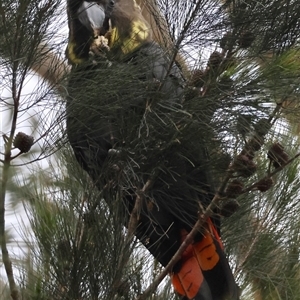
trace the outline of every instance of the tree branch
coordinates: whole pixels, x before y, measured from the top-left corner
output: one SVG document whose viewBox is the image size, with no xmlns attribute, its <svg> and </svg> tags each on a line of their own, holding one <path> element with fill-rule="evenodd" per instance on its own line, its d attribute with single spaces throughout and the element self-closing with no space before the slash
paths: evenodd
<svg viewBox="0 0 300 300">
<path fill-rule="evenodd" d="M 171 271 L 174 266 L 180 259 L 187 248 L 193 241 L 196 235 L 201 229 L 203 225 L 212 214 L 214 209 L 217 205 L 217 204 L 221 199 L 220 195 L 224 192 L 222 190 L 227 183 L 231 176 L 227 176 L 222 185 L 214 197 L 212 201 L 205 211 L 200 217 L 179 248 L 170 261 L 164 269 L 149 286 L 144 292 L 144 293 L 136 298 L 136 300 L 147 300 L 150 295 L 158 286 L 161 282 Z M 226 179 L 228 181 L 225 183 Z"/>
<path fill-rule="evenodd" d="M 6 273 L 8 279 L 11 296 L 13 300 L 19 300 L 19 293 L 14 279 L 14 275 L 13 271 L 12 264 L 7 248 L 7 244 L 5 232 L 5 204 L 7 188 L 7 184 L 9 177 L 10 164 L 11 160 L 11 155 L 12 139 L 9 139 L 7 143 L 5 143 L 5 154 L 3 170 L 2 175 L 2 179 L 0 197 L 0 237 L 1 247 L 3 262 L 5 267 Z"/>
<path fill-rule="evenodd" d="M 232 177 L 235 171 L 232 164 L 230 164 L 227 170 L 227 174 L 226 175 L 210 204 L 208 205 L 203 214 L 199 216 L 199 218 L 196 223 L 172 258 L 164 269 L 148 287 L 144 292 L 144 293 L 137 297 L 136 300 L 146 300 L 150 295 L 158 287 L 161 282 L 171 271 L 174 266 L 180 259 L 187 248 L 193 241 L 196 234 L 200 231 L 202 227 L 209 217 L 213 214 L 213 210 L 218 206 L 219 201 L 223 199 L 222 196 L 225 192 L 225 190 L 229 181 Z M 278 104 L 270 116 L 268 121 L 272 126 L 275 121 L 277 115 L 281 108 L 281 104 Z M 300 156 L 300 153 L 296 155 L 285 164 L 278 168 L 272 173 L 269 176 L 273 175 L 283 169 L 287 164 L 291 162 L 299 156 Z M 247 143 L 244 148 L 241 152 L 246 151 Z"/>
</svg>

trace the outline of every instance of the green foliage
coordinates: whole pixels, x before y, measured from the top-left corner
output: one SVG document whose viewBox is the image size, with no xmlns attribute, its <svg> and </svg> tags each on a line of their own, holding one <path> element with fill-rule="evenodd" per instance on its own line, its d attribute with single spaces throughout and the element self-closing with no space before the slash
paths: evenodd
<svg viewBox="0 0 300 300">
<path fill-rule="evenodd" d="M 141 274 L 151 272 L 150 267 L 149 257 L 136 240 L 132 241 L 128 240 L 126 233 L 120 220 L 124 219 L 123 203 L 117 200 L 110 208 L 104 201 L 100 192 L 95 188 L 87 177 L 70 156 L 69 150 L 66 149 L 61 157 L 57 156 L 56 165 L 51 167 L 52 181 L 36 186 L 27 186 L 27 194 L 31 200 L 31 204 L 26 205 L 31 226 L 33 242 L 30 247 L 35 279 L 31 286 L 26 287 L 31 291 L 31 296 L 40 299 L 132 299 L 141 293 L 147 281 Z M 40 182 L 44 181 L 41 173 Z M 59 165 L 59 172 L 56 171 Z"/>
<path fill-rule="evenodd" d="M 180 157 L 189 162 L 206 151 L 211 157 L 201 165 L 211 169 L 211 184 L 219 187 L 227 175 L 226 171 L 234 159 L 261 128 L 260 120 L 272 117 L 272 128 L 265 129 L 263 145 L 255 154 L 256 174 L 242 180 L 247 188 L 266 175 L 270 164 L 266 153 L 273 143 L 279 141 L 291 157 L 300 151 L 292 127 L 297 127 L 299 122 L 299 1 L 203 1 L 157 1 L 166 20 L 171 36 L 183 57 L 192 60 L 188 69 L 202 71 L 196 87 L 190 84 L 192 75 L 186 77 L 185 102 L 177 106 L 160 104 L 166 95 L 157 90 L 155 81 L 151 86 L 138 78 L 137 71 L 114 64 L 104 66 L 86 87 L 75 83 L 73 92 L 84 102 L 75 103 L 76 110 L 91 123 L 98 122 L 90 117 L 95 109 L 99 118 L 114 119 L 114 126 L 122 129 L 118 138 L 123 141 L 121 157 L 112 157 L 105 174 L 108 178 L 117 175 L 112 166 L 117 161 L 120 165 L 118 181 L 107 190 L 104 183 L 97 189 L 78 165 L 66 145 L 65 128 L 65 81 L 59 82 L 61 94 L 57 95 L 57 86 L 35 86 L 29 95 L 21 97 L 28 72 L 45 63 L 49 49 L 40 47 L 41 42 L 49 42 L 58 53 L 62 43 L 65 48 L 65 36 L 52 40 L 59 26 L 55 20 L 61 15 L 66 25 L 66 13 L 60 1 L 44 1 L 22 0 L 17 1 L 2 1 L 0 7 L 0 42 L 1 65 L 4 71 L 1 75 L 1 90 L 9 90 L 10 98 L 1 97 L 1 114 L 8 109 L 7 122 L 10 128 L 4 132 L 11 141 L 23 123 L 21 115 L 29 109 L 51 108 L 53 120 L 45 121 L 45 114 L 31 120 L 31 129 L 38 141 L 38 147 L 12 161 L 11 169 L 6 175 L 1 156 L 1 179 L 7 178 L 6 194 L 15 206 L 23 200 L 30 223 L 30 234 L 26 235 L 25 259 L 13 260 L 13 268 L 18 268 L 17 283 L 22 299 L 108 299 L 136 299 L 162 269 L 138 241 L 128 236 L 124 226 L 128 222 L 121 199 L 124 186 L 128 189 L 135 189 L 143 185 L 157 170 L 166 177 L 174 174 L 164 159 L 176 150 Z M 254 189 L 237 197 L 240 207 L 230 218 L 222 218 L 221 234 L 234 274 L 241 289 L 242 299 L 300 299 L 299 278 L 300 274 L 299 253 L 300 246 L 299 163 L 298 159 L 273 176 L 275 185 L 264 194 Z M 127 101 L 134 100 L 135 109 L 140 109 L 140 101 L 146 90 L 157 102 L 148 104 L 142 120 L 135 118 Z M 149 299 L 155 300 L 176 299 L 167 280 Z M 21 163 L 36 162 L 55 151 L 60 151 L 49 159 L 50 168 L 41 171 L 34 163 L 28 168 Z M 107 103 L 94 103 L 100 89 Z M 0 295 L 7 300 L 10 293 L 6 285 Z M 212 61 L 211 52 L 219 51 L 219 61 Z M 123 92 L 121 96 L 113 88 L 117 83 Z M 11 241 L 7 234 L 7 244 Z M 78 72 L 79 80 L 83 73 Z M 109 197 L 112 201 L 103 201 Z"/>
</svg>

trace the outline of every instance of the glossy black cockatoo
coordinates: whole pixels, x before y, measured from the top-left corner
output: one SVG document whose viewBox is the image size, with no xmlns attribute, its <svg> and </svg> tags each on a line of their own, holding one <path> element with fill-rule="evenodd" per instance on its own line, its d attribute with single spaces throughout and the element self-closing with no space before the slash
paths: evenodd
<svg viewBox="0 0 300 300">
<path fill-rule="evenodd" d="M 137 199 L 141 202 L 135 235 L 162 265 L 166 266 L 198 219 L 200 209 L 208 205 L 214 194 L 209 168 L 209 160 L 205 146 L 205 140 L 199 128 L 201 121 L 184 110 L 184 79 L 180 69 L 161 47 L 152 40 L 151 29 L 144 18 L 138 5 L 134 0 L 96 1 L 68 0 L 69 38 L 66 54 L 72 68 L 68 84 L 67 115 L 67 130 L 68 138 L 79 163 L 92 179 L 96 186 L 103 192 L 103 196 L 108 203 L 118 198 L 122 199 L 125 214 L 124 225 L 128 226 L 130 215 Z M 218 232 L 218 217 L 213 217 L 206 223 L 170 274 L 175 291 L 186 299 L 209 300 L 238 299 L 236 284 L 224 253 Z"/>
</svg>

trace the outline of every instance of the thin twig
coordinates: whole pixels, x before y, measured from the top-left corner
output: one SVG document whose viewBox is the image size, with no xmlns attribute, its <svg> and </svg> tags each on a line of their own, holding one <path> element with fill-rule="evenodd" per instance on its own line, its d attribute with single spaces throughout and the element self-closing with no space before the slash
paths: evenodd
<svg viewBox="0 0 300 300">
<path fill-rule="evenodd" d="M 135 204 L 133 209 L 130 215 L 130 219 L 128 224 L 127 239 L 130 240 L 131 240 L 135 233 L 135 231 L 138 225 L 139 217 L 142 206 L 142 203 L 144 199 L 144 195 L 149 188 L 153 185 L 153 181 L 155 181 L 151 178 L 149 179 L 148 179 L 141 190 L 137 192 L 137 194 Z"/>
<path fill-rule="evenodd" d="M 259 236 L 260 238 L 259 234 L 256 234 L 256 235 L 252 241 L 250 245 L 247 245 L 248 250 L 247 250 L 245 255 L 244 256 L 242 260 L 242 262 L 240 262 L 236 269 L 234 273 L 234 275 L 237 275 L 240 270 L 241 270 L 243 266 L 246 262 L 250 255 L 253 250 L 253 249 L 256 244 L 256 241 L 257 243 Z M 259 232 L 259 230 L 256 230 L 256 232 Z"/>
<path fill-rule="evenodd" d="M 220 197 L 215 196 L 213 201 L 212 201 L 210 206 L 206 209 L 204 213 L 201 217 L 196 223 L 179 248 L 170 261 L 164 269 L 156 278 L 150 286 L 145 290 L 143 294 L 137 297 L 136 300 L 143 300 L 147 299 L 150 295 L 158 286 L 161 282 L 170 272 L 174 266 L 180 259 L 182 255 L 189 245 L 193 242 L 194 238 L 196 235 L 201 229 L 203 225 L 211 214 L 212 214 L 212 208 L 215 207 L 220 198 Z"/>
<path fill-rule="evenodd" d="M 242 191 L 241 194 L 244 194 L 252 190 L 258 185 L 259 181 L 271 178 L 273 176 L 281 171 L 288 165 L 294 161 L 294 160 L 300 156 L 300 153 L 297 153 L 297 154 L 286 162 L 281 165 L 281 166 L 277 168 L 272 172 L 268 174 L 268 175 L 261 179 L 257 182 L 256 182 Z"/>
<path fill-rule="evenodd" d="M 15 60 L 13 64 L 12 83 L 12 94 L 14 106 L 11 125 L 10 133 L 9 137 L 3 135 L 5 146 L 1 187 L 0 196 L 0 238 L 2 257 L 9 285 L 11 297 L 14 300 L 19 300 L 19 292 L 15 282 L 12 264 L 7 247 L 7 244 L 5 232 L 5 205 L 7 189 L 7 184 L 9 179 L 9 175 L 11 164 L 11 153 L 13 138 L 16 128 L 19 104 L 19 95 L 17 87 L 17 64 L 18 64 Z M 3 16 L 4 9 L 0 3 L 0 13 Z"/>
<path fill-rule="evenodd" d="M 227 175 L 213 199 L 204 212 L 199 218 L 192 229 L 186 237 L 175 254 L 164 269 L 141 295 L 136 298 L 136 300 L 146 300 L 150 295 L 153 291 L 155 291 L 158 286 L 161 282 L 171 271 L 176 263 L 181 259 L 182 255 L 189 245 L 193 242 L 194 238 L 201 229 L 203 225 L 212 214 L 214 209 L 222 198 L 221 196 L 224 192 L 226 186 L 232 175 L 232 171 L 229 170 Z"/>
<path fill-rule="evenodd" d="M 165 277 L 169 274 L 176 263 L 181 259 L 182 255 L 189 245 L 193 242 L 194 238 L 199 231 L 201 231 L 202 226 L 213 213 L 213 211 L 217 206 L 218 202 L 223 199 L 222 197 L 224 194 L 227 185 L 230 179 L 232 178 L 235 171 L 232 167 L 232 163 L 228 168 L 226 177 L 225 177 L 211 202 L 207 207 L 204 212 L 199 218 L 194 226 L 185 239 L 182 243 L 177 251 L 164 269 L 140 296 L 137 297 L 136 300 L 144 300 L 148 298 L 153 291 L 155 291 L 158 286 Z M 268 121 L 272 125 L 272 121 L 276 120 L 276 116 L 282 107 L 279 103 L 275 108 Z M 281 170 L 288 164 L 297 158 L 300 154 L 300 153 L 296 155 L 285 164 L 278 168 L 268 176 L 272 176 Z M 241 153 L 246 150 L 247 143 L 244 148 Z"/>
<path fill-rule="evenodd" d="M 19 292 L 16 285 L 13 272 L 12 264 L 7 248 L 7 244 L 5 232 L 5 204 L 7 187 L 7 183 L 9 178 L 9 174 L 11 158 L 11 140 L 5 144 L 5 156 L 3 170 L 2 175 L 2 179 L 0 197 L 0 237 L 2 256 L 3 261 L 5 268 L 6 274 L 8 279 L 11 296 L 13 300 L 19 300 Z"/>
<path fill-rule="evenodd" d="M 137 190 L 136 194 L 136 198 L 134 207 L 131 212 L 130 217 L 127 228 L 128 228 L 127 233 L 124 244 L 124 247 L 120 258 L 119 259 L 118 267 L 117 268 L 118 270 L 122 270 L 126 264 L 127 264 L 129 259 L 128 250 L 134 238 L 136 229 L 138 225 L 139 218 L 142 207 L 142 206 L 144 199 L 144 195 L 152 186 L 154 182 L 156 177 L 155 176 L 151 176 L 140 190 Z M 122 283 L 121 281 L 122 273 L 123 272 L 119 272 L 114 280 L 112 284 L 112 286 L 114 290 L 118 290 L 119 289 L 115 287 L 119 287 Z"/>
<path fill-rule="evenodd" d="M 185 20 L 185 23 L 173 48 L 174 50 L 165 76 L 163 81 L 169 76 L 175 62 L 176 62 L 176 58 L 178 55 L 180 46 L 186 35 L 191 24 L 196 17 L 202 3 L 203 2 L 199 1 L 198 2 L 194 8 L 191 12 L 190 17 Z"/>
</svg>

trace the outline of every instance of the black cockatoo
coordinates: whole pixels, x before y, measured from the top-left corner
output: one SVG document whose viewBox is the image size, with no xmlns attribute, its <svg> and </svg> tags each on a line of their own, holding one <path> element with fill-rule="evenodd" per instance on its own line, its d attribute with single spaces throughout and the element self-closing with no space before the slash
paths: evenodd
<svg viewBox="0 0 300 300">
<path fill-rule="evenodd" d="M 104 197 L 108 203 L 121 195 L 125 213 L 124 225 L 128 227 L 128 221 L 137 197 L 142 201 L 135 235 L 162 265 L 166 266 L 181 244 L 186 235 L 197 221 L 200 207 L 206 207 L 214 195 L 205 144 L 197 125 L 183 109 L 184 87 L 184 79 L 180 69 L 159 45 L 151 39 L 151 29 L 145 20 L 135 0 L 96 1 L 68 0 L 69 40 L 66 54 L 72 67 L 68 85 L 67 118 L 67 134 L 76 157 L 81 166 L 90 176 L 99 189 L 104 191 Z M 186 299 L 209 300 L 238 299 L 237 287 L 223 250 L 217 228 L 218 218 L 211 218 L 204 226 L 172 271 L 171 276 L 175 291 Z"/>
</svg>

